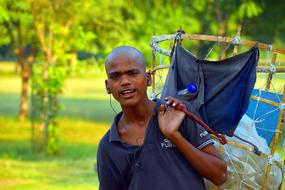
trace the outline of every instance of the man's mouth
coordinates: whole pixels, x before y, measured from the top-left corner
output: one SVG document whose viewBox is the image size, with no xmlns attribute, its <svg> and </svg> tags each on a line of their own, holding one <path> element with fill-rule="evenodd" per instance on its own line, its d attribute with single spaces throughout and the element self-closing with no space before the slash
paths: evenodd
<svg viewBox="0 0 285 190">
<path fill-rule="evenodd" d="M 127 97 L 132 97 L 134 94 L 136 90 L 134 89 L 127 89 L 129 90 L 124 90 L 119 93 L 124 97 L 129 98 Z"/>
</svg>

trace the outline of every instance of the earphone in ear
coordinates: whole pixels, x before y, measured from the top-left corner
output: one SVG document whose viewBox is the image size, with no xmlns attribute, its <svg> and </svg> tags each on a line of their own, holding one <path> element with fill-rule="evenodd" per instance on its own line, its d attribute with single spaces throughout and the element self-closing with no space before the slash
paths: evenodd
<svg viewBox="0 0 285 190">
<path fill-rule="evenodd" d="M 149 77 L 147 80 L 147 86 L 151 86 L 151 79 Z"/>
<path fill-rule="evenodd" d="M 108 94 L 111 94 L 111 92 L 110 88 L 108 88 L 106 89 Z"/>
</svg>

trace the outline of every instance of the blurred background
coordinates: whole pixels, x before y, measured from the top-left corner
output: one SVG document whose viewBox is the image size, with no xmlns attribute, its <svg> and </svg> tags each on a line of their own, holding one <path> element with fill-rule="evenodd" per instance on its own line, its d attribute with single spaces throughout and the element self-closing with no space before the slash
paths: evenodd
<svg viewBox="0 0 285 190">
<path fill-rule="evenodd" d="M 285 48 L 285 3 L 281 0 L 270 1 L 266 0 L 180 0 L 176 1 L 158 0 L 154 1 L 124 0 L 79 0 L 0 0 L 0 189 L 98 189 L 98 181 L 94 167 L 98 142 L 107 130 L 116 112 L 120 111 L 119 105 L 106 94 L 104 84 L 105 75 L 104 68 L 104 59 L 111 49 L 120 45 L 131 45 L 136 47 L 144 53 L 149 67 L 151 63 L 151 51 L 150 43 L 153 35 L 173 34 L 181 27 L 188 34 L 201 34 L 218 35 L 234 37 L 241 27 L 241 39 L 248 39 L 266 43 Z M 187 45 L 196 56 L 204 58 L 211 49 L 213 44 L 190 41 Z M 277 64 L 284 64 L 285 59 L 281 56 Z M 284 84 L 284 76 L 278 82 Z M 214 50 L 212 57 L 219 56 Z M 163 47 L 169 47 L 168 43 Z M 264 58 L 269 55 L 265 53 Z"/>
</svg>

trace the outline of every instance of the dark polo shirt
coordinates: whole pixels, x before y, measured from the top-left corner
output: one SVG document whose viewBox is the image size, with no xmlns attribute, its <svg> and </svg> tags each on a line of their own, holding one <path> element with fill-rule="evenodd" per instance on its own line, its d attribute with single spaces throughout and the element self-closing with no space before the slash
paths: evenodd
<svg viewBox="0 0 285 190">
<path fill-rule="evenodd" d="M 177 149 L 160 131 L 158 123 L 158 109 L 161 102 L 160 100 L 155 100 L 156 104 L 153 114 L 148 126 L 145 137 L 143 146 L 134 146 L 127 144 L 120 140 L 117 129 L 117 123 L 123 113 L 119 113 L 114 119 L 114 121 L 110 129 L 100 141 L 97 154 L 97 170 L 100 183 L 99 190 L 187 190 L 191 189 L 196 190 L 205 189 L 204 180 L 194 169 L 191 165 Z M 200 126 L 196 124 L 193 120 L 186 117 L 179 129 L 182 135 L 193 145 L 199 149 L 203 148 L 209 144 L 213 143 L 208 133 Z"/>
</svg>

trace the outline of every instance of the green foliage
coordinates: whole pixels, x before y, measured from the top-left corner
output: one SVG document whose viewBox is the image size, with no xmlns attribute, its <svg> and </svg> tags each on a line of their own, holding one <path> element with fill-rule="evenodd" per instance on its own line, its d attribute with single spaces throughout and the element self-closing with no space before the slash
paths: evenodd
<svg viewBox="0 0 285 190">
<path fill-rule="evenodd" d="M 238 12 L 238 14 L 240 18 L 244 18 L 248 17 L 249 18 L 259 15 L 262 11 L 261 7 L 256 4 L 255 2 L 251 1 L 245 1 L 244 3 L 240 5 Z"/>
<path fill-rule="evenodd" d="M 7 21 L 9 20 L 9 11 L 7 10 L 2 6 L 0 6 L 0 22 Z"/>
<path fill-rule="evenodd" d="M 46 88 L 48 88 L 49 94 L 52 95 L 56 95 L 62 92 L 62 90 L 64 86 L 64 79 L 65 79 L 67 75 L 66 68 L 63 66 L 59 65 L 56 65 L 49 67 L 49 78 L 46 85 Z"/>
<path fill-rule="evenodd" d="M 30 32 L 25 36 L 31 36 L 34 32 L 30 24 L 33 18 L 30 13 L 30 2 L 34 3 L 38 11 L 36 17 L 47 23 L 38 23 L 38 27 L 46 30 L 46 35 L 48 35 L 48 25 L 53 21 L 54 43 L 52 47 L 56 59 L 64 59 L 67 52 L 86 51 L 95 54 L 99 57 L 104 58 L 109 51 L 115 46 L 126 44 L 133 45 L 142 50 L 146 56 L 149 64 L 151 57 L 149 43 L 153 34 L 157 35 L 173 33 L 181 26 L 188 33 L 196 33 L 219 34 L 222 27 L 224 27 L 223 34 L 233 36 L 236 32 L 238 24 L 243 24 L 246 31 L 249 26 L 246 24 L 265 13 L 268 7 L 271 7 L 277 3 L 270 4 L 266 1 L 245 0 L 241 1 L 229 0 L 195 0 L 190 2 L 185 0 L 173 1 L 158 0 L 156 1 L 134 1 L 130 0 L 110 1 L 103 1 L 99 0 L 95 1 L 86 0 L 80 1 L 48 1 L 44 0 L 34 1 L 21 1 L 1 0 L 1 10 L 0 19 L 5 20 L 13 18 L 19 18 L 22 22 L 26 21 L 29 25 L 25 26 L 25 31 Z M 13 3 L 13 7 L 23 11 L 11 11 L 2 5 Z M 254 24 L 265 25 L 267 19 Z M 258 33 L 259 31 L 251 27 L 251 31 Z M 277 13 L 281 14 L 281 8 Z M 66 57 L 65 61 L 68 61 Z"/>
<path fill-rule="evenodd" d="M 30 13 L 30 9 L 28 0 L 15 1 L 11 0 L 1 0 L 0 3 L 0 32 L 1 36 L 0 40 L 0 44 L 3 44 L 14 43 L 11 41 L 15 39 L 15 43 L 22 43 L 27 44 L 32 43 L 33 39 L 32 41 L 33 30 L 31 30 L 32 26 L 32 17 Z M 17 27 L 20 26 L 22 35 L 26 37 L 24 38 L 18 39 L 17 32 Z M 8 30 L 11 30 L 13 36 L 16 36 L 12 40 L 11 37 Z"/>
<path fill-rule="evenodd" d="M 61 93 L 64 85 L 64 80 L 67 76 L 67 72 L 65 67 L 61 65 L 54 65 L 48 68 L 49 74 L 48 80 L 42 79 L 42 65 L 46 63 L 42 62 L 35 65 L 32 80 L 33 81 L 32 86 L 32 116 L 34 132 L 33 133 L 33 139 L 34 145 L 36 150 L 41 151 L 42 148 L 46 149 L 47 154 L 59 154 L 60 150 L 59 130 L 56 119 L 60 109 L 60 105 L 57 99 L 57 95 Z M 45 130 L 40 129 L 43 122 L 45 123 Z M 44 135 L 41 134 L 41 131 L 46 134 Z M 48 94 L 46 97 L 46 91 Z"/>
<path fill-rule="evenodd" d="M 48 155 L 52 155 L 59 154 L 61 149 L 60 144 L 60 131 L 57 125 L 52 125 L 52 124 L 48 126 L 48 137 L 47 142 L 48 140 L 47 149 L 47 151 L 46 149 Z"/>
<path fill-rule="evenodd" d="M 260 1 L 259 4 L 262 10 L 263 10 L 261 14 L 246 21 L 245 34 L 251 38 L 252 39 L 272 44 L 276 44 L 277 46 L 276 42 L 280 41 L 282 42 L 281 47 L 283 46 L 284 47 L 285 38 L 284 37 L 285 25 L 285 21 L 284 19 L 285 15 L 284 8 L 285 10 L 285 5 L 283 2 L 279 1 Z"/>
</svg>

